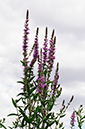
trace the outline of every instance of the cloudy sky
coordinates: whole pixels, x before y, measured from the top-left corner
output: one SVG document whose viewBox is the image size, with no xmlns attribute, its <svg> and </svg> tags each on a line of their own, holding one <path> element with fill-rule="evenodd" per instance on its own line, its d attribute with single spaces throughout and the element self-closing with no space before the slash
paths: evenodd
<svg viewBox="0 0 85 129">
<path fill-rule="evenodd" d="M 59 81 L 63 90 L 62 93 L 61 97 L 59 101 L 60 105 L 63 99 L 65 99 L 67 103 L 73 94 L 75 96 L 74 100 L 68 110 L 67 114 L 68 114 L 65 120 L 66 129 L 68 129 L 69 125 L 68 118 L 70 118 L 71 113 L 73 110 L 73 108 L 78 109 L 79 105 L 81 104 L 85 106 L 85 99 L 84 101 L 85 95 L 85 1 L 83 0 L 0 0 L 0 118 L 4 117 L 15 110 L 12 105 L 11 101 L 11 97 L 16 98 L 17 93 L 19 93 L 21 86 L 21 85 L 16 83 L 21 78 L 23 73 L 22 72 L 23 70 L 20 61 L 22 58 L 22 43 L 23 29 L 25 18 L 26 10 L 29 9 L 30 13 L 29 18 L 30 16 L 30 21 L 29 25 L 30 29 L 30 34 L 29 39 L 30 37 L 29 47 L 30 45 L 30 48 L 34 41 L 35 32 L 37 27 L 39 27 L 40 28 L 39 33 L 39 38 L 40 46 L 42 46 L 44 35 L 45 28 L 47 25 L 49 32 L 49 39 L 53 28 L 54 30 L 55 28 L 55 34 L 57 38 L 56 49 L 56 62 L 59 62 L 60 66 L 59 72 L 60 76 L 60 80 Z"/>
</svg>

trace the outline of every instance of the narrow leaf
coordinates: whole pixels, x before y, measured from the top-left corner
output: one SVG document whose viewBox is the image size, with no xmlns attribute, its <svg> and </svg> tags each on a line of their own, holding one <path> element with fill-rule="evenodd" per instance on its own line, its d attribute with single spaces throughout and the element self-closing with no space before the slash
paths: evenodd
<svg viewBox="0 0 85 129">
<path fill-rule="evenodd" d="M 18 116 L 18 114 L 12 113 L 6 116 L 14 116 L 12 115 Z"/>
<path fill-rule="evenodd" d="M 17 107 L 17 105 L 14 99 L 12 97 L 12 102 L 15 107 Z"/>
</svg>

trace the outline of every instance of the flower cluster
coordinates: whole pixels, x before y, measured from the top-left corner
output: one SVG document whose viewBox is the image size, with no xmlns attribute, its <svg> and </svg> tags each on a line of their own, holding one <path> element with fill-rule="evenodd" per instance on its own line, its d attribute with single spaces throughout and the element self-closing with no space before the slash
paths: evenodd
<svg viewBox="0 0 85 129">
<path fill-rule="evenodd" d="M 38 48 L 39 48 L 38 40 L 38 36 L 39 28 L 37 28 L 36 33 L 34 45 L 34 51 L 33 58 L 30 64 L 31 67 L 33 67 L 34 63 L 35 63 L 37 58 L 38 58 L 39 54 Z"/>
<path fill-rule="evenodd" d="M 50 42 L 49 54 L 48 59 L 48 68 L 49 76 L 52 70 L 55 57 L 54 55 L 55 53 L 55 48 L 56 38 L 55 36 L 53 41 L 54 31 L 54 29 L 52 35 Z"/>
<path fill-rule="evenodd" d="M 70 121 L 71 127 L 74 127 L 74 125 L 75 127 L 74 122 L 76 122 L 75 117 L 75 112 L 74 110 L 71 116 L 71 123 Z"/>
<path fill-rule="evenodd" d="M 43 91 L 46 85 L 45 82 L 45 78 L 43 74 L 43 68 L 42 55 L 42 48 L 40 54 L 41 52 L 40 56 L 41 54 L 39 61 L 38 66 L 39 64 L 38 69 L 38 84 L 37 91 L 41 93 L 42 93 L 43 96 Z"/>
<path fill-rule="evenodd" d="M 26 21 L 25 22 L 24 28 L 25 26 L 24 30 L 24 34 L 23 39 L 24 37 L 23 42 L 23 53 L 24 59 L 23 57 L 23 62 L 24 70 L 23 68 L 24 79 L 26 83 L 26 74 L 25 76 L 26 72 L 26 71 L 28 67 L 28 57 L 26 56 L 28 56 L 27 52 L 28 44 L 28 40 L 29 42 L 28 37 L 29 32 L 28 23 L 29 19 L 28 18 L 29 13 L 27 9 Z M 24 90 L 26 90 L 26 86 L 24 84 Z"/>
<path fill-rule="evenodd" d="M 57 67 L 55 73 L 53 86 L 52 89 L 53 87 L 53 93 L 55 96 L 57 91 L 55 90 L 58 90 L 58 86 L 57 88 L 59 76 L 58 73 L 59 67 L 59 63 L 57 63 Z"/>
<path fill-rule="evenodd" d="M 38 65 L 39 63 L 38 70 L 38 84 L 37 91 L 43 94 L 43 91 L 48 89 L 49 85 L 48 87 L 48 84 L 46 84 L 46 81 L 51 81 L 49 79 L 51 71 L 52 71 L 54 61 L 55 57 L 54 55 L 55 53 L 55 49 L 56 37 L 54 37 L 54 31 L 53 29 L 52 35 L 50 41 L 50 47 L 48 50 L 48 41 L 47 37 L 48 31 L 47 26 L 46 28 L 45 35 L 43 47 L 43 53 L 41 49 L 41 55 L 40 53 L 41 56 L 39 57 L 39 61 Z M 56 94 L 57 87 L 59 75 L 58 74 L 58 68 L 57 68 L 55 73 L 53 87 L 53 94 Z M 48 72 L 48 76 L 46 76 L 47 71 L 46 73 L 47 70 Z"/>
<path fill-rule="evenodd" d="M 43 54 L 43 66 L 45 66 L 48 58 L 47 57 L 48 47 L 47 49 L 48 43 L 47 44 L 48 41 L 47 36 L 48 30 L 46 26 L 45 40 L 44 38 L 43 51 L 44 49 Z"/>
</svg>

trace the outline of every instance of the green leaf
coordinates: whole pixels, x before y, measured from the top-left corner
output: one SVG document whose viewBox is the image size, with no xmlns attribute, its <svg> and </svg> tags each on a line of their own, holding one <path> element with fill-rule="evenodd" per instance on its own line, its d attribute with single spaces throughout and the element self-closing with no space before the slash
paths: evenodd
<svg viewBox="0 0 85 129">
<path fill-rule="evenodd" d="M 47 73 L 47 68 L 44 72 L 45 77 Z"/>
<path fill-rule="evenodd" d="M 25 101 L 22 99 L 23 104 L 26 105 L 26 101 Z"/>
<path fill-rule="evenodd" d="M 38 106 L 37 105 L 36 111 L 42 113 L 42 107 Z"/>
<path fill-rule="evenodd" d="M 26 64 L 26 62 L 20 60 L 20 61 L 24 67 Z M 29 62 L 29 61 L 28 60 L 28 62 Z"/>
<path fill-rule="evenodd" d="M 32 77 L 27 81 L 31 82 L 33 80 L 35 76 Z"/>
<path fill-rule="evenodd" d="M 80 122 L 81 124 L 84 123 L 84 120 Z"/>
<path fill-rule="evenodd" d="M 6 116 L 14 116 L 12 115 L 18 116 L 18 114 L 12 113 Z"/>
<path fill-rule="evenodd" d="M 24 121 L 25 123 L 24 117 L 21 123 L 21 127 L 24 127 L 25 126 Z"/>
<path fill-rule="evenodd" d="M 31 123 L 32 121 L 32 120 L 28 118 L 24 111 L 19 107 L 17 108 L 19 108 L 19 112 L 23 115 L 24 119 L 27 123 Z"/>
<path fill-rule="evenodd" d="M 21 96 L 26 96 L 26 93 L 22 92 L 17 95 L 18 96 L 23 95 Z"/>
<path fill-rule="evenodd" d="M 27 73 L 31 71 L 31 68 L 29 66 L 25 71 L 25 75 L 27 75 Z"/>
<path fill-rule="evenodd" d="M 16 106 L 17 108 L 17 105 L 14 99 L 12 97 L 12 102 L 15 108 Z"/>
<path fill-rule="evenodd" d="M 53 109 L 54 103 L 55 102 L 50 101 L 48 104 L 48 108 L 47 106 L 48 111 L 51 111 L 52 107 Z"/>
<path fill-rule="evenodd" d="M 28 103 L 26 107 L 25 105 L 24 111 L 26 111 L 28 108 Z"/>
<path fill-rule="evenodd" d="M 54 121 L 46 122 L 47 124 L 48 125 L 44 128 L 47 129 L 48 127 L 52 127 L 50 126 L 55 123 L 55 119 Z"/>
<path fill-rule="evenodd" d="M 85 117 L 84 115 L 82 118 L 83 120 Z"/>
<path fill-rule="evenodd" d="M 37 87 L 35 87 L 31 89 L 29 94 L 31 95 L 32 93 L 36 88 Z"/>
<path fill-rule="evenodd" d="M 56 120 L 56 125 L 60 124 L 59 123 L 59 120 Z"/>
<path fill-rule="evenodd" d="M 64 125 L 63 124 L 64 123 L 59 124 L 59 128 L 60 128 Z"/>
<path fill-rule="evenodd" d="M 4 129 L 8 129 L 1 123 L 0 122 L 0 126 L 4 128 Z"/>
<path fill-rule="evenodd" d="M 62 115 L 61 114 L 60 118 L 64 117 L 66 114 Z"/>
<path fill-rule="evenodd" d="M 12 127 L 8 126 L 10 129 L 14 129 Z"/>
<path fill-rule="evenodd" d="M 23 81 L 17 81 L 17 83 L 25 84 L 24 83 Z"/>
<path fill-rule="evenodd" d="M 33 100 L 36 101 L 38 94 L 38 93 L 34 94 L 33 95 Z"/>
<path fill-rule="evenodd" d="M 45 120 L 46 120 L 50 117 L 52 113 L 50 113 L 46 116 Z"/>
</svg>

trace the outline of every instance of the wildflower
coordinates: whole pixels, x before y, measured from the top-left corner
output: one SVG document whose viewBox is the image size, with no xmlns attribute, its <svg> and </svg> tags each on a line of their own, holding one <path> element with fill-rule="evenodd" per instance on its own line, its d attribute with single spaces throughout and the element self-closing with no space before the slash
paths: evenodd
<svg viewBox="0 0 85 129">
<path fill-rule="evenodd" d="M 43 66 L 45 66 L 47 61 L 47 54 L 48 48 L 47 47 L 48 45 L 47 40 L 48 42 L 47 36 L 48 30 L 46 26 L 45 40 L 44 38 L 43 51 L 44 49 L 43 54 Z"/>
<path fill-rule="evenodd" d="M 50 44 L 50 45 L 48 59 L 48 67 L 49 77 L 52 70 L 55 57 L 54 55 L 55 53 L 55 48 L 56 38 L 55 36 L 53 41 L 54 31 L 54 29 L 51 37 Z"/>
<path fill-rule="evenodd" d="M 37 28 L 36 33 L 34 45 L 34 49 L 33 47 L 34 51 L 33 58 L 30 64 L 31 67 L 33 67 L 34 63 L 35 63 L 37 58 L 38 58 L 39 53 L 38 48 L 39 47 L 38 40 L 38 36 L 39 28 Z"/>
<path fill-rule="evenodd" d="M 28 56 L 27 52 L 28 46 L 28 40 L 29 42 L 28 37 L 29 31 L 28 24 L 29 18 L 28 20 L 29 12 L 27 9 L 26 19 L 24 27 L 24 34 L 23 39 L 24 37 L 23 42 L 23 56 L 24 56 L 23 60 L 23 64 L 24 68 L 23 71 L 25 84 L 26 84 L 26 77 L 27 79 L 26 75 L 26 71 L 28 68 L 28 57 L 26 56 Z M 26 90 L 26 86 L 25 85 L 23 86 L 24 92 Z"/>
<path fill-rule="evenodd" d="M 59 76 L 58 73 L 59 67 L 59 63 L 57 63 L 57 67 L 55 72 L 54 81 L 52 89 L 53 89 L 53 93 L 55 96 L 57 91 L 55 90 L 58 90 L 58 86 L 57 88 Z"/>
<path fill-rule="evenodd" d="M 43 90 L 45 89 L 46 85 L 44 82 L 45 82 L 45 78 L 43 74 L 43 68 L 42 55 L 42 48 L 40 54 L 41 55 L 38 65 L 38 82 L 37 91 L 43 95 Z"/>
<path fill-rule="evenodd" d="M 75 117 L 75 113 L 74 110 L 71 116 L 71 120 L 70 125 L 71 123 L 71 128 L 75 126 L 74 123 L 75 121 L 76 123 Z"/>
</svg>

